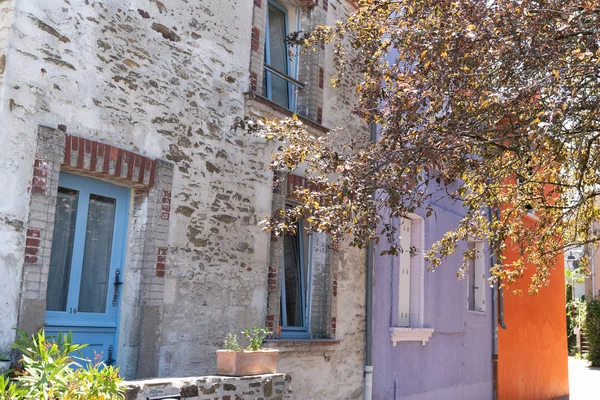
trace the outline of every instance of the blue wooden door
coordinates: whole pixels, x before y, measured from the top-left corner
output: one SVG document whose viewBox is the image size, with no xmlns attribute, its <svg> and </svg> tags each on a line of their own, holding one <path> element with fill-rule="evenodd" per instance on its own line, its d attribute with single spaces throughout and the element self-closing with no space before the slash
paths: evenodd
<svg viewBox="0 0 600 400">
<path fill-rule="evenodd" d="M 130 195 L 130 189 L 98 180 L 65 173 L 60 174 L 46 300 L 46 333 L 51 335 L 61 332 L 72 332 L 74 343 L 89 344 L 83 352 L 84 357 L 103 361 L 109 365 L 115 363 L 117 356 L 117 344 L 118 318 L 125 254 Z"/>
</svg>

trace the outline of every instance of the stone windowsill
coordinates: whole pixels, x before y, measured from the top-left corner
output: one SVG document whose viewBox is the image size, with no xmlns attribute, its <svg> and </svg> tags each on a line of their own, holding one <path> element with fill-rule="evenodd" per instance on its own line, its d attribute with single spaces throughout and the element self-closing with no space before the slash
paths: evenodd
<svg viewBox="0 0 600 400">
<path fill-rule="evenodd" d="M 280 118 L 278 119 L 293 117 L 294 112 L 273 102 L 266 98 L 254 92 L 245 92 L 244 95 L 247 102 L 247 105 L 250 111 L 262 117 L 271 118 Z M 306 126 L 309 131 L 318 136 L 328 133 L 329 129 L 314 121 L 298 114 L 298 117 Z M 268 115 L 264 115 L 265 107 L 268 111 Z"/>
<path fill-rule="evenodd" d="M 268 340 L 265 340 L 264 346 L 267 348 L 274 348 L 278 349 L 280 353 L 280 357 L 284 357 L 291 356 L 295 357 L 312 356 L 323 356 L 327 362 L 333 354 L 339 348 L 340 341 L 333 339 L 272 339 Z"/>
<path fill-rule="evenodd" d="M 421 341 L 422 345 L 424 346 L 432 335 L 435 329 L 429 328 L 421 328 L 399 327 L 390 327 L 390 335 L 392 342 L 393 346 L 396 346 L 397 342 L 404 341 Z"/>
<path fill-rule="evenodd" d="M 485 316 L 486 314 L 486 312 L 484 311 L 471 310 L 467 310 L 468 314 L 470 314 L 480 316 Z"/>
</svg>

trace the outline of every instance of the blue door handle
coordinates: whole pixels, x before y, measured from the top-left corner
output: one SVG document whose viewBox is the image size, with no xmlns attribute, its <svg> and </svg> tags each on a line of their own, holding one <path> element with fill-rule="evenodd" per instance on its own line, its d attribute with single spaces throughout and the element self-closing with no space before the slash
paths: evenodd
<svg viewBox="0 0 600 400">
<path fill-rule="evenodd" d="M 113 286 L 114 284 L 114 293 L 112 302 L 112 306 L 116 308 L 118 301 L 119 290 L 119 286 L 123 284 L 124 283 L 120 281 L 120 269 L 117 268 L 115 272 L 115 276 Z"/>
</svg>

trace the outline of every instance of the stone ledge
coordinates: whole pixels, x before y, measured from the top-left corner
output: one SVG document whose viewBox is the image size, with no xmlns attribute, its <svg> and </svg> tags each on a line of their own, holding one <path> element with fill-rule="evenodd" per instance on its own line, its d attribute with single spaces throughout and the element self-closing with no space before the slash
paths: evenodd
<svg viewBox="0 0 600 400">
<path fill-rule="evenodd" d="M 341 341 L 333 339 L 274 339 L 272 340 L 266 340 L 264 344 L 265 348 L 275 348 L 279 350 L 280 357 L 296 357 L 323 356 L 327 362 L 338 348 Z"/>
<path fill-rule="evenodd" d="M 427 328 L 420 328 L 398 327 L 390 327 L 390 335 L 392 342 L 393 346 L 396 346 L 397 342 L 402 341 L 421 341 L 423 346 L 424 346 L 432 335 L 435 329 Z"/>
<path fill-rule="evenodd" d="M 207 400 L 233 400 L 240 398 L 247 400 L 287 400 L 291 399 L 291 391 L 290 387 L 291 377 L 286 374 L 266 374 L 262 375 L 235 377 L 225 376 L 208 376 L 177 378 L 159 378 L 146 380 L 126 381 L 121 385 L 126 389 L 125 400 L 144 400 L 156 398 Z"/>
<path fill-rule="evenodd" d="M 244 93 L 246 101 L 246 104 L 251 114 L 269 119 L 280 119 L 292 117 L 294 113 L 288 109 L 279 105 L 256 93 L 251 92 Z M 306 125 L 308 131 L 317 136 L 321 136 L 329 132 L 329 129 L 314 121 L 298 114 L 298 118 Z"/>
</svg>

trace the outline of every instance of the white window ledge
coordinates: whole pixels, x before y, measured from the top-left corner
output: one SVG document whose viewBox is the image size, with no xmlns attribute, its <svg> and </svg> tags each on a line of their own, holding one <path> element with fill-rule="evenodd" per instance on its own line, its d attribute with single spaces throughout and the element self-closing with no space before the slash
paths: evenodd
<svg viewBox="0 0 600 400">
<path fill-rule="evenodd" d="M 429 328 L 420 328 L 398 327 L 390 327 L 390 334 L 393 346 L 396 346 L 397 342 L 402 341 L 421 341 L 423 346 L 424 346 L 432 335 L 435 329 Z"/>
</svg>

